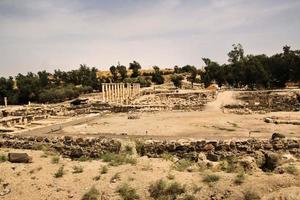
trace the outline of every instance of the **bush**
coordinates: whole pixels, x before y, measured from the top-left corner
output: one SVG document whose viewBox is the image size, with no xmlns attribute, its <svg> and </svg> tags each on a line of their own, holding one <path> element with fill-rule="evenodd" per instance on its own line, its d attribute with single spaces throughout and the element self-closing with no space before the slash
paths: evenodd
<svg viewBox="0 0 300 200">
<path fill-rule="evenodd" d="M 239 185 L 243 183 L 244 183 L 246 176 L 245 178 L 245 174 L 246 173 L 242 172 L 238 174 L 237 174 L 234 181 L 235 184 Z"/>
<path fill-rule="evenodd" d="M 246 190 L 243 194 L 243 199 L 246 200 L 260 200 L 261 198 L 258 193 L 253 190 Z"/>
<path fill-rule="evenodd" d="M 140 83 L 140 86 L 143 87 L 149 87 L 151 86 L 151 82 L 150 78 L 146 77 L 145 78 L 143 77 L 139 77 L 135 78 L 126 78 L 124 79 L 124 83 Z"/>
<path fill-rule="evenodd" d="M 102 166 L 100 173 L 102 174 L 106 174 L 108 172 L 108 168 L 105 164 L 104 166 Z"/>
<path fill-rule="evenodd" d="M 124 153 L 131 155 L 133 154 L 133 147 L 128 145 L 126 145 L 124 151 Z"/>
<path fill-rule="evenodd" d="M 286 169 L 287 173 L 291 174 L 296 175 L 298 174 L 298 170 L 295 165 L 291 165 L 291 164 L 287 166 Z"/>
<path fill-rule="evenodd" d="M 58 170 L 54 175 L 55 178 L 59 178 L 63 176 L 64 174 L 64 166 L 61 166 Z"/>
<path fill-rule="evenodd" d="M 220 176 L 213 174 L 209 174 L 211 175 L 205 175 L 203 179 L 203 182 L 208 183 L 216 182 L 219 181 L 220 177 Z"/>
<path fill-rule="evenodd" d="M 106 153 L 102 155 L 101 158 L 104 162 L 108 162 L 111 166 L 118 166 L 124 164 L 130 164 L 135 165 L 137 162 L 138 161 L 134 158 L 123 153 L 119 154 L 111 153 Z"/>
<path fill-rule="evenodd" d="M 64 101 L 68 99 L 77 98 L 80 94 L 79 89 L 78 89 L 73 86 L 66 86 L 68 87 L 54 88 L 46 89 L 42 90 L 40 94 L 39 95 L 39 102 L 42 103 L 55 103 Z"/>
<path fill-rule="evenodd" d="M 123 185 L 119 186 L 116 190 L 117 194 L 118 192 L 120 196 L 121 196 L 123 200 L 133 200 L 140 199 L 138 195 L 136 194 L 136 190 L 128 185 L 129 184 L 124 183 Z"/>
<path fill-rule="evenodd" d="M 81 166 L 74 166 L 73 169 L 73 173 L 82 173 L 83 171 L 83 167 Z"/>
<path fill-rule="evenodd" d="M 178 195 L 180 195 L 186 192 L 186 187 L 176 182 L 169 184 L 165 181 L 161 179 L 150 185 L 149 189 L 150 197 L 151 197 L 155 199 L 176 199 Z"/>
<path fill-rule="evenodd" d="M 163 153 L 162 155 L 161 153 L 161 158 L 163 158 L 165 160 L 169 161 L 173 161 L 174 159 L 173 155 L 169 153 Z"/>
<path fill-rule="evenodd" d="M 8 161 L 7 160 L 7 156 L 6 155 L 2 155 L 1 153 L 0 158 L 0 163 Z"/>
<path fill-rule="evenodd" d="M 52 157 L 51 162 L 53 164 L 58 164 L 60 159 L 60 157 L 58 156 L 54 156 L 56 157 Z"/>
<path fill-rule="evenodd" d="M 176 88 L 181 88 L 182 84 L 182 80 L 184 79 L 183 76 L 179 75 L 175 75 L 177 74 L 171 76 L 171 80 Z"/>
<path fill-rule="evenodd" d="M 85 193 L 81 200 L 98 200 L 98 198 L 100 194 L 98 190 L 93 186 L 87 193 Z"/>
<path fill-rule="evenodd" d="M 186 170 L 186 169 L 192 165 L 192 162 L 186 159 L 182 159 L 180 160 L 173 165 L 173 168 L 178 171 L 182 172 Z"/>
</svg>

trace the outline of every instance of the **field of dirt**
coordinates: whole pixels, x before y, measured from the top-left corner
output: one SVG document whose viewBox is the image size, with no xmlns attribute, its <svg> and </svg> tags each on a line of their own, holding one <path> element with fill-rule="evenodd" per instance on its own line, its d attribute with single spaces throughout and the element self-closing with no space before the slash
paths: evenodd
<svg viewBox="0 0 300 200">
<path fill-rule="evenodd" d="M 228 173 L 221 169 L 223 163 L 215 163 L 209 168 L 190 164 L 187 169 L 176 168 L 176 162 L 159 158 L 137 157 L 136 163 L 117 166 L 111 166 L 107 163 L 100 160 L 95 160 L 80 162 L 64 158 L 54 161 L 55 156 L 41 151 L 18 150 L 8 149 L 0 149 L 1 155 L 11 152 L 27 152 L 32 158 L 32 163 L 22 163 L 20 164 L 5 162 L 0 163 L 1 168 L 0 179 L 0 195 L 6 191 L 10 192 L 0 197 L 0 199 L 7 200 L 16 200 L 21 199 L 25 200 L 34 199 L 56 200 L 65 199 L 80 199 L 94 186 L 99 192 L 98 199 L 104 200 L 115 200 L 122 199 L 117 191 L 118 187 L 125 183 L 135 190 L 140 199 L 150 199 L 149 187 L 161 178 L 168 183 L 178 183 L 185 188 L 183 193 L 176 199 L 232 199 L 236 200 L 241 199 L 258 199 L 257 196 L 267 200 L 280 199 L 297 200 L 300 196 L 300 178 L 299 174 L 284 173 L 284 174 L 262 172 L 261 170 L 254 169 L 246 173 L 242 179 L 238 178 L 238 172 L 232 172 Z M 61 166 L 64 166 L 62 177 L 53 177 Z M 204 179 L 213 175 L 218 178 L 212 181 Z M 299 161 L 295 161 L 293 165 L 300 170 L 300 165 Z M 107 172 L 100 171 L 103 166 L 108 166 Z M 83 169 L 74 173 L 74 166 Z M 193 195 L 194 198 L 188 198 L 188 195 Z"/>
<path fill-rule="evenodd" d="M 134 113 L 130 114 L 126 113 L 111 113 L 103 116 L 90 122 L 73 126 L 65 127 L 61 133 L 70 135 L 74 134 L 79 135 L 100 135 L 115 136 L 122 135 L 161 138 L 192 138 L 215 139 L 242 138 L 252 137 L 259 138 L 270 138 L 273 132 L 279 132 L 291 137 L 300 137 L 299 125 L 264 123 L 264 117 L 275 117 L 289 119 L 300 120 L 300 116 L 299 112 L 274 112 L 262 114 L 240 115 L 228 112 L 226 109 L 222 109 L 223 105 L 235 103 L 240 103 L 235 99 L 235 95 L 239 92 L 226 91 L 219 94 L 216 100 L 208 103 L 205 107 L 203 111 L 169 111 L 147 112 Z M 131 115 L 135 115 L 134 119 L 129 119 Z"/>
</svg>

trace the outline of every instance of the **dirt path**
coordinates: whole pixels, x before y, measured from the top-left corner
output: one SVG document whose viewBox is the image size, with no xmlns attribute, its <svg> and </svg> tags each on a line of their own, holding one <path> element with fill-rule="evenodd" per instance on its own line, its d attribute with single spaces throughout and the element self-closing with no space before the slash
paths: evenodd
<svg viewBox="0 0 300 200">
<path fill-rule="evenodd" d="M 204 112 L 212 112 L 221 113 L 222 111 L 221 109 L 223 105 L 230 104 L 234 104 L 238 102 L 234 97 L 237 92 L 231 91 L 222 91 L 224 92 L 219 92 L 215 101 L 208 102 L 204 109 Z"/>
</svg>

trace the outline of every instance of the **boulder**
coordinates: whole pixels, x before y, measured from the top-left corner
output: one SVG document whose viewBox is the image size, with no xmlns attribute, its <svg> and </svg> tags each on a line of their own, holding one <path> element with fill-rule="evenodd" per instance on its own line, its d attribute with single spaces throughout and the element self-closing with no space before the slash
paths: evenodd
<svg viewBox="0 0 300 200">
<path fill-rule="evenodd" d="M 29 157 L 27 153 L 9 153 L 8 156 L 8 161 L 14 163 L 27 163 L 31 162 L 31 157 Z"/>
<path fill-rule="evenodd" d="M 214 161 L 212 162 L 217 162 L 218 161 L 220 156 L 215 154 L 210 153 L 208 154 L 207 155 L 207 160 Z"/>
<path fill-rule="evenodd" d="M 285 138 L 286 137 L 282 134 L 278 133 L 273 133 L 272 136 L 271 140 L 272 138 L 272 140 L 281 139 Z"/>
</svg>

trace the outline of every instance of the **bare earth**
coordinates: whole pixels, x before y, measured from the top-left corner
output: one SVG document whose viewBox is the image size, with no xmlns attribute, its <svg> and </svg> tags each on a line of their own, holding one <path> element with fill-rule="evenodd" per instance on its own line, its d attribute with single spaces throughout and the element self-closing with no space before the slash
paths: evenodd
<svg viewBox="0 0 300 200">
<path fill-rule="evenodd" d="M 63 129 L 63 134 L 90 135 L 109 135 L 116 136 L 124 133 L 130 136 L 141 136 L 159 138 L 163 137 L 174 138 L 192 138 L 215 139 L 244 138 L 249 137 L 249 132 L 251 137 L 260 138 L 270 138 L 273 132 L 279 132 L 291 137 L 300 137 L 300 131 L 299 126 L 295 125 L 265 123 L 263 119 L 271 116 L 282 117 L 287 119 L 291 118 L 300 120 L 300 116 L 299 112 L 278 112 L 263 114 L 240 115 L 225 112 L 221 110 L 221 106 L 227 104 L 236 103 L 234 96 L 235 92 L 227 91 L 219 94 L 216 100 L 207 104 L 204 111 L 193 111 L 189 112 L 179 111 L 168 111 L 149 113 L 137 113 L 140 119 L 128 119 L 128 114 L 122 113 L 117 114 L 115 113 L 105 115 L 100 118 L 85 124 L 70 126 Z"/>
</svg>

